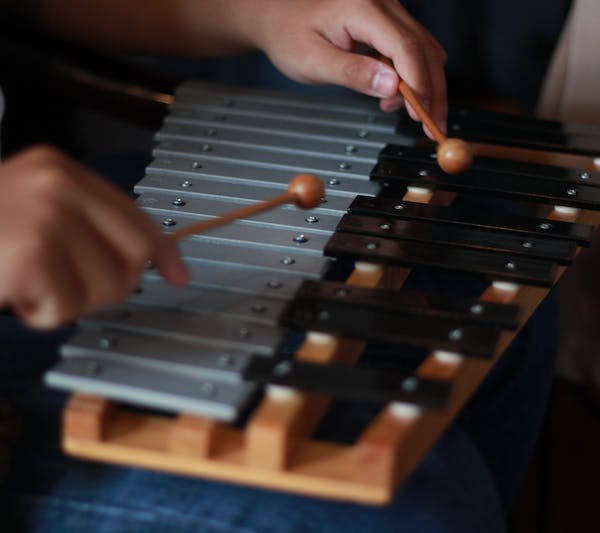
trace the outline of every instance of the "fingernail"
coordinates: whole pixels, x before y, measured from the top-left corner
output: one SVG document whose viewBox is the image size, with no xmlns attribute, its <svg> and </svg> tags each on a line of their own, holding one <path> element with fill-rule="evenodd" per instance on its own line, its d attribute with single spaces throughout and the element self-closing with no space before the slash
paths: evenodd
<svg viewBox="0 0 600 533">
<path fill-rule="evenodd" d="M 379 96 L 387 97 L 392 96 L 397 92 L 396 85 L 396 76 L 390 69 L 379 69 L 372 78 L 372 89 Z"/>
</svg>

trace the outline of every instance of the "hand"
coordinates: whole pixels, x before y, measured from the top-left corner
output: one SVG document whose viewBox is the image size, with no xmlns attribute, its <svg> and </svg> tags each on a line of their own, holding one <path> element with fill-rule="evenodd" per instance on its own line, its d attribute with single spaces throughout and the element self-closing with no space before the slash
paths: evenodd
<svg viewBox="0 0 600 533">
<path fill-rule="evenodd" d="M 104 305 L 117 302 L 127 297 L 135 286 L 147 261 L 151 259 L 166 279 L 177 285 L 185 284 L 188 278 L 173 239 L 169 238 L 127 197 L 95 175 L 52 148 L 36 147 L 6 160 L 0 167 L 0 306 L 8 305 L 30 326 L 43 329 L 56 327 Z"/>
<path fill-rule="evenodd" d="M 335 83 L 372 96 L 381 97 L 381 110 L 390 111 L 399 107 L 403 101 L 397 90 L 399 75 L 409 84 L 442 131 L 446 130 L 447 101 L 444 68 L 446 54 L 431 34 L 412 18 L 396 0 L 291 0 L 281 1 L 265 0 L 259 15 L 251 18 L 257 46 L 265 51 L 276 66 L 290 78 L 305 83 Z M 355 53 L 358 43 L 365 44 L 393 62 L 394 68 L 375 58 Z M 418 120 L 414 110 L 408 108 L 412 118 Z"/>
</svg>

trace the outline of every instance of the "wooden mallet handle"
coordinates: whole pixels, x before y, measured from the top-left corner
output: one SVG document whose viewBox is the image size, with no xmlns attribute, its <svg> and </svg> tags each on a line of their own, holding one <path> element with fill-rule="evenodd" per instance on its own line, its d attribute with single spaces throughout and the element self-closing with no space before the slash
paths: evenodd
<svg viewBox="0 0 600 533">
<path fill-rule="evenodd" d="M 321 180 L 312 174 L 299 174 L 290 181 L 287 192 L 268 200 L 232 211 L 222 216 L 213 219 L 190 224 L 176 231 L 172 234 L 175 239 L 179 240 L 189 235 L 202 233 L 214 228 L 227 224 L 237 219 L 246 218 L 287 203 L 294 203 L 298 208 L 309 209 L 318 206 L 324 197 L 324 186 Z"/>
</svg>

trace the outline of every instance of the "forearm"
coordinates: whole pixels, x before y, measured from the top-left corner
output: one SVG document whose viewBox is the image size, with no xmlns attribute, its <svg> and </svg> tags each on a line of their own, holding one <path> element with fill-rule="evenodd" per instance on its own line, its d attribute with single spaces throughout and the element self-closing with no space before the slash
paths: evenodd
<svg viewBox="0 0 600 533">
<path fill-rule="evenodd" d="M 260 0 L 64 0 L 29 0 L 30 11 L 48 29 L 72 40 L 89 45 L 124 51 L 185 56 L 223 55 L 255 48 L 248 25 Z"/>
</svg>

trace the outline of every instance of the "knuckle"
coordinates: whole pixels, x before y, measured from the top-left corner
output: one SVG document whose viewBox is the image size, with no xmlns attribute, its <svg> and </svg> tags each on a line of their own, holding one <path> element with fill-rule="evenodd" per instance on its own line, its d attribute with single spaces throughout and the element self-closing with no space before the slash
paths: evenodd
<svg viewBox="0 0 600 533">
<path fill-rule="evenodd" d="M 60 191 L 63 187 L 69 186 L 71 182 L 70 161 L 66 155 L 59 150 L 53 147 L 44 145 L 39 145 L 29 150 L 28 156 L 33 166 L 33 180 L 32 182 L 38 191 L 55 193 Z"/>
<path fill-rule="evenodd" d="M 421 40 L 417 34 L 411 32 L 404 35 L 402 42 L 402 46 L 406 54 L 415 57 L 421 57 L 423 49 L 423 45 Z"/>
</svg>

